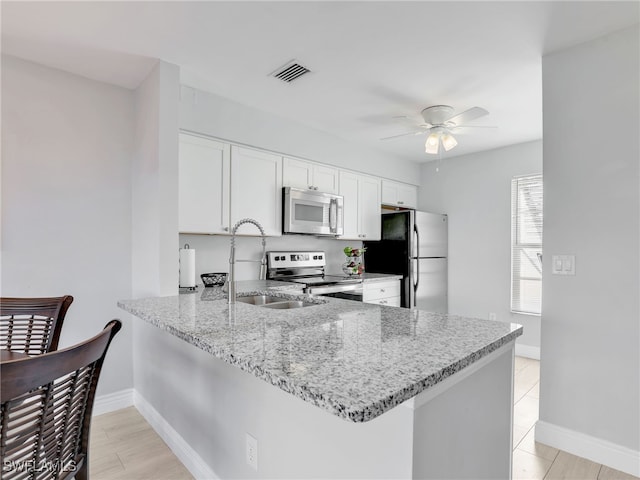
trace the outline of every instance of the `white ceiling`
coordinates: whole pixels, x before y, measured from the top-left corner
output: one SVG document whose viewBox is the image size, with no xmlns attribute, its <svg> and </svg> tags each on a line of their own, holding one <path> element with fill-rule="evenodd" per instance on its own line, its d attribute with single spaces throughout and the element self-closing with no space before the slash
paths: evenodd
<svg viewBox="0 0 640 480">
<path fill-rule="evenodd" d="M 424 153 L 424 136 L 411 136 L 385 141 L 379 139 L 411 130 L 411 125 L 395 116 L 419 116 L 420 111 L 429 105 L 449 104 L 458 112 L 479 105 L 491 114 L 472 123 L 498 128 L 478 128 L 458 137 L 460 145 L 443 156 L 460 155 L 542 138 L 542 97 L 541 56 L 639 23 L 639 1 L 508 2 L 459 1 L 253 2 L 12 2 L 2 1 L 2 52 L 127 88 L 136 88 L 158 58 L 180 66 L 182 82 L 390 154 L 421 163 L 434 158 Z M 313 71 L 289 85 L 268 75 L 293 58 Z"/>
</svg>

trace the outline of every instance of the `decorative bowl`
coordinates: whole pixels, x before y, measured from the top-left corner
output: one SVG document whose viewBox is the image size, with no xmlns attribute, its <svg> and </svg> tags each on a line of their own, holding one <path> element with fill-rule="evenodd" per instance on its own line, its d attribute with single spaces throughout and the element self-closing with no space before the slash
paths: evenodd
<svg viewBox="0 0 640 480">
<path fill-rule="evenodd" d="M 227 272 L 221 273 L 207 273 L 201 274 L 201 278 L 205 287 L 221 286 L 225 283 L 227 276 Z"/>
</svg>

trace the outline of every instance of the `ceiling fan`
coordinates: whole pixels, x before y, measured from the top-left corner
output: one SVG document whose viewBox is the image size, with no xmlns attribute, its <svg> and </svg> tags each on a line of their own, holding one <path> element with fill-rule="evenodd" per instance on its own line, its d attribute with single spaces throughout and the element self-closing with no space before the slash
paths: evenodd
<svg viewBox="0 0 640 480">
<path fill-rule="evenodd" d="M 488 111 L 480 107 L 473 107 L 456 115 L 453 115 L 454 111 L 453 107 L 446 105 L 437 105 L 423 109 L 421 115 L 425 123 L 417 125 L 420 129 L 397 135 L 382 138 L 381 140 L 387 140 L 406 136 L 428 134 L 425 146 L 426 153 L 433 154 L 437 154 L 441 144 L 445 151 L 449 151 L 458 144 L 452 133 L 457 129 L 463 127 L 481 127 L 465 124 L 468 122 L 489 114 Z"/>
</svg>

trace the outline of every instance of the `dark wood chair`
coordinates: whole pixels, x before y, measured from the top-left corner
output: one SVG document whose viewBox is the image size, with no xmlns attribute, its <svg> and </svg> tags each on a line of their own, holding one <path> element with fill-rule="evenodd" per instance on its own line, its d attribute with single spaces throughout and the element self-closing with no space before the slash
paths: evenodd
<svg viewBox="0 0 640 480">
<path fill-rule="evenodd" d="M 90 424 L 97 383 L 109 344 L 121 327 L 120 320 L 111 320 L 98 335 L 77 345 L 57 351 L 31 357 L 24 355 L 22 359 L 0 362 L 1 389 L 0 430 L 0 459 L 2 463 L 2 479 L 46 479 L 61 480 L 74 477 L 80 480 L 88 479 L 88 461 Z"/>
<path fill-rule="evenodd" d="M 60 297 L 36 298 L 12 298 L 6 297 L 0 298 L 0 349 L 25 353 L 29 355 L 37 355 L 57 350 L 61 331 L 66 313 L 73 300 L 73 296 L 68 295 Z"/>
</svg>

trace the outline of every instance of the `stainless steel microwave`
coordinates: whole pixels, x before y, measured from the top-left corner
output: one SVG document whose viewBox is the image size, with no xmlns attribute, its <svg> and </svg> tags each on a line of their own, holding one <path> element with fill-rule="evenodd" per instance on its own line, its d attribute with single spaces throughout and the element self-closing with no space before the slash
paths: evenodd
<svg viewBox="0 0 640 480">
<path fill-rule="evenodd" d="M 283 187 L 283 234 L 302 234 L 338 236 L 344 234 L 343 223 L 343 196 L 327 193 L 290 187 Z"/>
</svg>

